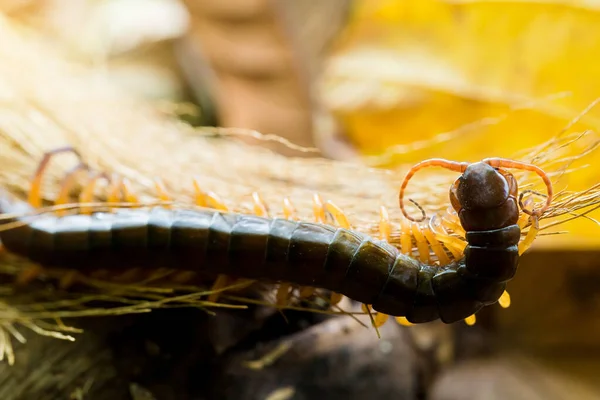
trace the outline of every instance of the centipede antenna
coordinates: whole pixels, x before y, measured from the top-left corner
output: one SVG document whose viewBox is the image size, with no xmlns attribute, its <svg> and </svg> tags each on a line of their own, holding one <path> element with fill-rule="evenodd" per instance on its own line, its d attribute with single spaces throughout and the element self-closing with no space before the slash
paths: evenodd
<svg viewBox="0 0 600 400">
<path fill-rule="evenodd" d="M 418 170 L 428 167 L 436 166 L 460 173 L 464 172 L 469 164 L 465 162 L 457 162 L 444 159 L 436 158 L 425 160 L 414 165 L 408 172 L 400 188 L 399 197 L 399 205 L 404 216 L 408 219 L 415 222 L 421 222 L 426 218 L 424 217 L 420 220 L 414 219 L 413 217 L 409 216 L 404 207 L 403 199 L 405 190 L 410 180 Z"/>
<path fill-rule="evenodd" d="M 534 210 L 530 211 L 525 209 L 522 211 L 530 215 L 536 215 L 540 216 L 549 208 L 553 198 L 553 189 L 551 180 L 545 172 L 540 168 L 532 164 L 512 160 L 501 158 L 487 158 L 482 161 L 495 168 L 512 168 L 535 172 L 543 181 L 547 190 L 547 195 L 546 204 L 539 210 Z"/>
<path fill-rule="evenodd" d="M 412 203 L 420 210 L 422 215 L 420 219 L 418 220 L 412 220 L 415 222 L 420 222 L 424 221 L 427 217 L 427 215 L 424 209 L 419 203 L 414 200 L 409 198 L 408 200 Z"/>
</svg>

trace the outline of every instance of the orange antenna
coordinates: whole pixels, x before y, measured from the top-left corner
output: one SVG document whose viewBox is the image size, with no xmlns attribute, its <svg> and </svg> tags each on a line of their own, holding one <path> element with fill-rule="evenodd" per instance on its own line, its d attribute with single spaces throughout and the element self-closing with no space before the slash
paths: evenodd
<svg viewBox="0 0 600 400">
<path fill-rule="evenodd" d="M 461 173 L 465 171 L 469 163 L 452 161 L 444 159 L 435 158 L 433 159 L 428 159 L 414 165 L 408 172 L 401 186 L 399 194 L 399 205 L 404 216 L 408 219 L 415 222 L 422 222 L 425 218 L 425 214 L 422 208 L 418 206 L 421 209 L 422 215 L 421 219 L 416 219 L 408 215 L 404 207 L 404 193 L 408 183 L 415 173 L 419 170 L 428 167 L 433 167 L 435 166 L 444 168 Z M 414 200 L 408 199 L 415 204 L 417 203 Z"/>
<path fill-rule="evenodd" d="M 543 181 L 547 189 L 547 196 L 546 203 L 540 210 L 529 210 L 522 208 L 523 212 L 532 216 L 541 216 L 549 207 L 552 201 L 553 193 L 552 184 L 547 174 L 540 168 L 532 164 L 525 163 L 501 158 L 487 158 L 482 161 L 495 168 L 512 168 L 535 172 Z"/>
</svg>

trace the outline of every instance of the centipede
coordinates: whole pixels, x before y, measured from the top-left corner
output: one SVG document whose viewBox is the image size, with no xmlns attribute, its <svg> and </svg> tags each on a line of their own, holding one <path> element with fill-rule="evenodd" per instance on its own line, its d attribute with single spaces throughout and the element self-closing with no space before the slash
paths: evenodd
<svg viewBox="0 0 600 400">
<path fill-rule="evenodd" d="M 381 325 L 390 316 L 416 324 L 439 320 L 447 324 L 471 318 L 484 307 L 497 303 L 505 293 L 506 285 L 516 274 L 520 256 L 530 246 L 538 231 L 538 220 L 552 202 L 552 183 L 543 170 L 534 165 L 502 158 L 489 158 L 473 164 L 433 158 L 414 165 L 408 172 L 399 190 L 399 206 L 404 216 L 400 246 L 392 245 L 389 240 L 392 224 L 385 208 L 381 206 L 380 239 L 353 231 L 344 213 L 332 202 L 314 198 L 315 223 L 294 219 L 294 208 L 288 198 L 283 201 L 284 218 L 271 218 L 259 195 L 254 193 L 254 214 L 231 213 L 213 192 L 206 193 L 197 187 L 196 208 L 176 208 L 164 206 L 104 210 L 100 211 L 85 207 L 92 199 L 96 182 L 103 177 L 114 182 L 107 197 L 108 203 L 117 201 L 119 194 L 132 202 L 138 201 L 124 180 L 109 179 L 107 174 L 96 172 L 79 193 L 80 213 L 67 215 L 42 214 L 30 221 L 20 216 L 41 206 L 41 180 L 50 159 L 59 153 L 71 152 L 80 158 L 80 164 L 64 178 L 56 203 L 66 203 L 77 171 L 88 168 L 74 148 L 66 147 L 46 152 L 35 173 L 27 201 L 1 196 L 0 212 L 13 215 L 1 221 L 3 225 L 14 224 L 11 229 L 0 229 L 0 240 L 8 251 L 47 268 L 59 267 L 81 272 L 101 269 L 124 270 L 134 267 L 146 270 L 169 269 L 180 271 L 208 273 L 216 277 L 213 289 L 221 288 L 227 280 L 245 279 L 282 284 L 281 290 L 288 291 L 290 286 L 325 289 L 331 292 L 334 305 L 343 295 L 377 312 L 374 324 Z M 442 246 L 430 229 L 420 231 L 416 224 L 425 220 L 425 211 L 419 220 L 408 214 L 403 201 L 407 185 L 416 172 L 427 167 L 441 167 L 461 174 L 449 189 L 449 201 L 465 234 L 466 244 L 459 253 L 453 246 Z M 546 204 L 537 210 L 529 210 L 523 202 L 516 180 L 508 170 L 512 168 L 534 172 L 542 179 L 547 189 Z M 522 211 L 532 223 L 525 239 L 521 240 Z M 169 195 L 157 180 L 158 198 L 169 201 Z M 438 257 L 440 265 L 427 262 L 429 253 L 428 245 Z M 420 259 L 412 257 L 413 239 L 418 244 Z M 326 213 L 334 216 L 338 226 L 326 223 Z"/>
</svg>

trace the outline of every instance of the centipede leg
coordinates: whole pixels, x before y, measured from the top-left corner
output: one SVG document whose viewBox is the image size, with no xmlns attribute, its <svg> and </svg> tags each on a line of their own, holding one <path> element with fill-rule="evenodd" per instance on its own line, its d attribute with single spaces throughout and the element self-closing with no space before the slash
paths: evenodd
<svg viewBox="0 0 600 400">
<path fill-rule="evenodd" d="M 292 286 L 288 283 L 281 283 L 277 291 L 276 296 L 276 305 L 279 307 L 283 307 L 287 305 L 289 301 L 291 293 Z"/>
<path fill-rule="evenodd" d="M 300 288 L 299 296 L 301 299 L 305 299 L 309 298 L 313 296 L 315 292 L 315 288 L 306 286 Z"/>
<path fill-rule="evenodd" d="M 107 173 L 97 173 L 91 178 L 83 188 L 79 196 L 79 203 L 91 203 L 94 198 L 94 192 L 96 188 L 97 181 L 101 179 L 105 179 L 109 185 L 111 183 L 110 178 Z M 82 206 L 80 210 L 81 214 L 91 214 L 92 210 L 87 207 Z"/>
<path fill-rule="evenodd" d="M 326 210 L 333 216 L 335 220 L 338 225 L 345 229 L 351 229 L 351 225 L 347 217 L 341 209 L 334 203 L 329 199 L 325 204 Z M 388 319 L 388 315 L 381 313 L 374 313 L 372 310 L 371 305 L 363 304 L 362 306 L 364 311 L 369 313 L 373 326 L 377 329 L 383 325 Z M 387 222 L 388 223 L 387 227 L 390 232 L 391 230 L 391 224 L 389 224 L 389 218 Z M 387 211 L 382 206 L 382 208 L 387 214 Z"/>
<path fill-rule="evenodd" d="M 105 173 L 97 173 L 85 184 L 79 196 L 79 203 L 90 203 L 93 201 L 96 184 L 99 179 L 106 179 L 110 184 L 110 177 Z M 80 275 L 79 271 L 72 270 L 63 274 L 60 278 L 58 284 L 59 288 L 65 290 L 72 286 Z M 80 214 L 91 214 L 92 210 L 87 207 L 82 206 L 80 210 Z"/>
<path fill-rule="evenodd" d="M 321 198 L 316 192 L 313 196 L 313 211 L 315 218 L 315 222 L 320 223 L 325 223 L 326 221 L 325 207 L 324 206 Z"/>
<path fill-rule="evenodd" d="M 412 245 L 411 224 L 407 218 L 401 218 L 401 229 L 400 246 L 400 250 L 403 254 L 411 256 L 412 252 Z M 400 325 L 405 326 L 409 326 L 414 325 L 403 316 L 399 316 L 394 318 Z"/>
<path fill-rule="evenodd" d="M 258 216 L 265 217 L 269 217 L 269 214 L 268 209 L 258 192 L 253 192 L 252 196 L 253 200 L 253 209 L 254 213 Z"/>
<path fill-rule="evenodd" d="M 430 221 L 429 228 L 434 235 L 437 240 L 443 243 L 445 247 L 449 250 L 452 255 L 453 259 L 459 259 L 463 254 L 466 246 L 466 242 L 457 237 L 450 236 L 446 230 L 445 225 L 446 220 L 444 218 L 440 218 L 441 222 L 437 225 L 436 222 L 438 217 L 434 216 Z"/>
<path fill-rule="evenodd" d="M 329 200 L 325 203 L 325 208 L 334 218 L 337 224 L 341 227 L 345 229 L 351 229 L 351 225 L 348 220 L 347 216 L 343 212 L 336 204 Z"/>
<path fill-rule="evenodd" d="M 65 184 L 65 180 L 68 184 L 68 177 L 83 168 L 87 168 L 87 165 L 82 162 L 82 158 L 78 151 L 70 145 L 66 147 L 57 148 L 44 153 L 44 154 L 33 176 L 28 196 L 28 203 L 35 208 L 41 207 L 42 203 L 42 196 L 41 192 L 42 186 L 42 181 L 51 159 L 56 155 L 63 153 L 73 153 L 77 158 L 79 162 L 77 166 L 72 171 L 63 181 L 63 191 Z M 24 285 L 29 283 L 41 275 L 43 269 L 40 265 L 35 265 L 24 268 L 17 277 L 16 282 L 19 285 Z M 59 194 L 59 200 L 61 197 Z"/>
<path fill-rule="evenodd" d="M 36 264 L 36 265 L 27 266 L 21 271 L 18 274 L 14 283 L 19 286 L 24 286 L 30 283 L 41 275 L 44 271 L 42 267 Z"/>
<path fill-rule="evenodd" d="M 193 179 L 193 183 L 195 194 L 195 204 L 202 207 L 212 207 L 219 210 L 227 211 L 227 208 L 221 200 L 214 194 L 205 192 L 201 189 L 197 179 Z M 230 283 L 230 278 L 226 275 L 218 275 L 210 290 L 212 293 L 208 296 L 208 300 L 212 302 L 216 302 L 220 296 L 221 290 Z"/>
<path fill-rule="evenodd" d="M 155 189 L 158 195 L 159 200 L 164 202 L 168 202 L 172 201 L 172 199 L 167 190 L 164 183 L 161 179 L 157 178 L 154 181 Z M 167 205 L 163 206 L 166 208 L 170 208 L 171 207 Z"/>
<path fill-rule="evenodd" d="M 216 302 L 221 294 L 221 290 L 229 285 L 230 281 L 229 277 L 226 275 L 218 275 L 215 281 L 210 290 L 211 292 L 208 297 L 208 301 L 211 302 Z"/>
<path fill-rule="evenodd" d="M 284 218 L 287 219 L 292 220 L 296 220 L 297 216 L 296 211 L 290 200 L 286 197 L 283 201 L 283 210 Z"/>
<path fill-rule="evenodd" d="M 511 303 L 511 299 L 509 294 L 508 291 L 505 290 L 498 300 L 499 305 L 503 308 L 507 308 L 509 307 Z"/>
<path fill-rule="evenodd" d="M 390 221 L 389 214 L 386 207 L 382 206 L 380 208 L 380 220 L 379 227 L 380 239 L 389 242 L 391 237 L 392 226 Z M 378 312 L 373 316 L 372 323 L 375 328 L 378 328 L 384 325 L 389 319 L 389 315 L 382 313 Z M 367 310 L 365 312 L 371 312 L 371 305 L 363 305 L 363 310 Z"/>
<path fill-rule="evenodd" d="M 315 222 L 320 223 L 326 223 L 326 214 L 325 207 L 321 198 L 316 192 L 313 196 L 313 213 L 315 218 Z M 332 292 L 329 301 L 331 306 L 334 306 L 340 303 L 343 298 L 343 295 L 338 293 Z"/>
<path fill-rule="evenodd" d="M 474 314 L 464 319 L 465 323 L 469 326 L 473 326 L 476 322 L 476 317 Z"/>
<path fill-rule="evenodd" d="M 219 196 L 212 192 L 204 192 L 201 188 L 197 179 L 193 179 L 193 183 L 195 194 L 195 201 L 198 206 L 205 207 L 210 207 L 222 211 L 228 211 L 228 208 L 225 204 L 219 197 Z"/>
<path fill-rule="evenodd" d="M 125 178 L 123 178 L 120 183 L 124 196 L 126 202 L 134 204 L 139 203 L 139 198 L 133 189 L 131 184 L 129 180 Z"/>
<path fill-rule="evenodd" d="M 76 149 L 71 146 L 58 148 L 45 152 L 32 178 L 30 190 L 28 196 L 28 203 L 35 208 L 41 207 L 42 203 L 42 197 L 41 192 L 42 184 L 42 180 L 49 163 L 54 156 L 63 153 L 72 153 L 79 159 L 79 164 L 83 164 L 81 155 Z"/>
<path fill-rule="evenodd" d="M 122 195 L 122 178 L 119 176 L 113 176 L 111 180 L 111 184 L 108 189 L 107 198 L 108 203 L 117 203 L 121 201 Z"/>
<path fill-rule="evenodd" d="M 59 193 L 54 203 L 58 205 L 68 203 L 71 192 L 76 183 L 76 179 L 79 174 L 84 171 L 89 172 L 89 168 L 86 164 L 80 163 L 69 171 L 61 183 Z"/>
<path fill-rule="evenodd" d="M 429 245 L 438 259 L 441 265 L 446 265 L 450 263 L 450 259 L 443 248 L 441 244 L 437 239 L 434 234 L 429 227 L 423 227 L 423 234 Z"/>
<path fill-rule="evenodd" d="M 372 306 L 371 305 L 363 304 L 361 307 L 364 312 L 367 313 L 371 316 L 371 320 L 373 327 L 377 329 L 381 327 L 388 321 L 389 317 L 389 315 L 383 313 L 375 312 L 372 310 Z"/>
<path fill-rule="evenodd" d="M 537 216 L 532 216 L 532 223 L 526 236 L 524 240 L 519 243 L 519 255 L 523 254 L 527 250 L 528 250 L 533 243 L 536 237 L 539 232 L 539 220 Z"/>
</svg>

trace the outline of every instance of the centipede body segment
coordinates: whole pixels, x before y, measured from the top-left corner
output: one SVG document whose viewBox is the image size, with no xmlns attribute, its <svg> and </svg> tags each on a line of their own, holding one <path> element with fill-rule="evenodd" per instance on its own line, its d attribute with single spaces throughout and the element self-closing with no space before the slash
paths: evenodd
<svg viewBox="0 0 600 400">
<path fill-rule="evenodd" d="M 462 173 L 450 190 L 450 200 L 466 233 L 467 245 L 461 258 L 443 266 L 432 265 L 413 258 L 387 242 L 352 231 L 341 210 L 332 203 L 318 204 L 317 216 L 328 209 L 341 223 L 341 227 L 270 217 L 259 196 L 255 195 L 255 215 L 230 213 L 221 203 L 217 209 L 173 209 L 161 207 L 146 209 L 122 209 L 62 216 L 43 215 L 16 228 L 0 231 L 0 238 L 6 249 L 47 267 L 59 267 L 82 271 L 98 269 L 162 268 L 209 273 L 222 277 L 241 278 L 271 282 L 285 282 L 305 287 L 324 288 L 370 306 L 381 314 L 405 318 L 412 323 L 422 323 L 439 319 L 448 324 L 470 317 L 483 307 L 497 302 L 518 268 L 520 232 L 519 224 L 518 186 L 512 175 L 499 167 L 523 167 L 520 163 L 496 159 L 472 164 L 433 161 L 422 163 L 409 172 L 400 192 L 400 206 L 405 214 L 402 198 L 409 177 L 424 165 L 441 165 Z M 0 204 L 2 212 L 22 211 L 32 206 L 2 198 Z M 380 228 L 383 240 L 389 236 L 390 225 L 382 222 Z M 295 215 L 291 203 L 286 199 L 283 207 L 287 216 Z M 162 200 L 169 196 L 160 184 L 157 189 Z M 214 195 L 200 201 L 219 203 Z M 39 199 L 29 198 L 33 205 L 39 204 Z M 33 187 L 32 193 L 39 196 L 39 188 Z M 382 208 L 382 221 L 389 217 Z M 541 212 L 531 212 L 532 218 L 537 218 Z M 90 197 L 90 191 L 84 191 L 85 196 Z M 38 175 L 33 182 L 40 184 Z"/>
</svg>

